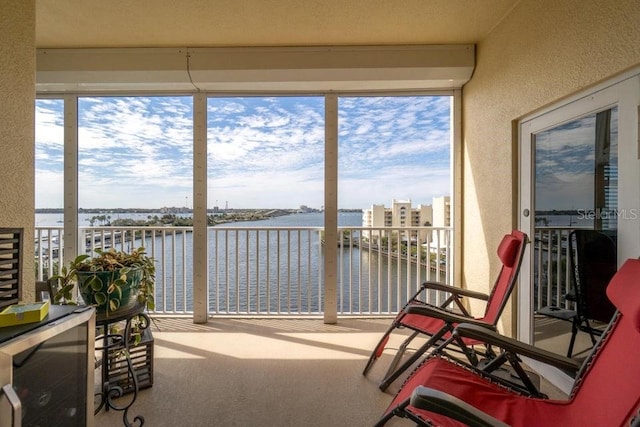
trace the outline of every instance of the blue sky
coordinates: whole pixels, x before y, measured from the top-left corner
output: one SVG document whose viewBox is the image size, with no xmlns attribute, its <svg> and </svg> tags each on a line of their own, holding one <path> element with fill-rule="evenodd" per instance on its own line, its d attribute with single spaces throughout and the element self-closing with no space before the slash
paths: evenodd
<svg viewBox="0 0 640 427">
<path fill-rule="evenodd" d="M 324 204 L 324 99 L 320 97 L 227 97 L 209 98 L 207 110 L 208 164 L 208 205 L 235 208 L 296 208 L 302 205 L 318 208 Z M 122 208 L 152 208 L 166 206 L 192 206 L 193 134 L 191 97 L 105 97 L 79 98 L 79 187 L 80 207 Z M 450 97 L 339 97 L 339 208 L 366 208 L 373 204 L 390 205 L 392 199 L 411 199 L 414 204 L 430 204 L 432 197 L 450 194 Z M 36 111 L 36 207 L 62 207 L 63 105 L 62 100 L 37 100 Z"/>
<path fill-rule="evenodd" d="M 536 184 L 535 202 L 537 211 L 554 210 L 590 210 L 594 208 L 595 175 L 596 119 L 596 114 L 591 114 L 536 134 L 535 138 L 536 174 Z M 610 131 L 611 145 L 606 157 L 616 169 L 618 161 L 617 142 L 618 117 L 616 108 L 612 108 Z"/>
</svg>

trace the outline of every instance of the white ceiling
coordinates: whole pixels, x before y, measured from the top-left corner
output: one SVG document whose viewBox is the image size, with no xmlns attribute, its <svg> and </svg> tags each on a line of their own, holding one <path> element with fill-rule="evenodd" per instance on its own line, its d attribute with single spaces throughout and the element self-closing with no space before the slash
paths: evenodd
<svg viewBox="0 0 640 427">
<path fill-rule="evenodd" d="M 474 44 L 486 37 L 520 0 L 36 0 L 36 48 L 138 47 L 229 47 L 252 46 L 311 46 L 439 44 Z"/>
</svg>

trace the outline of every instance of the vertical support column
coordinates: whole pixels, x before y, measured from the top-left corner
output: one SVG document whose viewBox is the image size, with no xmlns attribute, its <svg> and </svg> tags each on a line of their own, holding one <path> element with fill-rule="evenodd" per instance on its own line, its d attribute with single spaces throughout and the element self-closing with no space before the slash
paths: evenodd
<svg viewBox="0 0 640 427">
<path fill-rule="evenodd" d="M 336 95 L 326 95 L 325 100 L 325 168 L 324 179 L 325 183 L 324 196 L 324 228 L 325 234 L 324 257 L 324 324 L 337 324 L 337 244 L 338 234 L 337 229 L 338 191 L 337 184 L 338 162 L 338 104 Z"/>
<path fill-rule="evenodd" d="M 194 145 L 193 156 L 194 166 L 193 175 L 193 286 L 194 313 L 193 323 L 208 323 L 208 232 L 207 209 L 207 98 L 204 93 L 196 93 L 194 97 L 194 118 L 193 122 L 194 132 Z"/>
<path fill-rule="evenodd" d="M 78 173 L 78 97 L 75 95 L 65 95 L 64 98 L 64 171 L 63 198 L 64 208 L 63 219 L 64 223 L 63 240 L 64 249 L 61 259 L 62 265 L 66 265 L 77 256 L 84 253 L 85 249 L 84 239 L 81 239 L 79 231 L 78 210 L 79 206 Z"/>
<path fill-rule="evenodd" d="M 450 110 L 451 114 L 450 123 L 452 124 L 451 141 L 451 161 L 450 170 L 452 174 L 452 182 L 450 206 L 450 213 L 452 232 L 452 238 L 450 242 L 452 249 L 452 259 L 450 277 L 448 277 L 449 283 L 456 284 L 462 283 L 462 274 L 461 270 L 462 262 L 462 204 L 463 162 L 462 133 L 462 91 L 459 89 L 454 89 Z"/>
<path fill-rule="evenodd" d="M 35 299 L 34 247 L 35 223 L 35 143 L 35 75 L 36 61 L 34 52 L 36 27 L 36 13 L 35 0 L 0 1 L 0 4 L 0 90 L 2 102 L 0 102 L 0 144 L 3 149 L 0 158 L 0 170 L 2 170 L 2 186 L 0 186 L 0 199 L 2 203 L 0 210 L 0 223 L 4 227 L 20 228 L 24 229 L 23 252 L 32 256 L 23 256 L 20 267 L 20 275 L 22 279 L 21 297 L 27 301 Z M 0 418 L 0 425 L 7 425 L 4 418 Z"/>
</svg>

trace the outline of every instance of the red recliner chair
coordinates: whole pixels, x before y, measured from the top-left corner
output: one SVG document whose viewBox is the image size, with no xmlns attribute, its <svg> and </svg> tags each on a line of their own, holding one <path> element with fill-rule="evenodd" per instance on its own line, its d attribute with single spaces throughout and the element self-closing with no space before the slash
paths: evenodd
<svg viewBox="0 0 640 427">
<path fill-rule="evenodd" d="M 439 353 L 427 358 L 408 378 L 377 425 L 381 426 L 395 416 L 408 418 L 422 426 L 524 426 L 529 427 L 559 425 L 567 427 L 600 426 L 616 427 L 640 425 L 640 365 L 637 350 L 640 346 L 640 260 L 630 259 L 616 272 L 607 289 L 607 295 L 617 310 L 608 327 L 582 366 L 568 400 L 554 400 L 530 396 L 501 384 L 490 375 L 476 368 L 458 363 Z M 552 354 L 476 326 L 460 325 L 453 334 L 485 340 L 508 351 L 523 354 L 549 364 L 563 368 L 576 361 L 565 357 Z"/>
<path fill-rule="evenodd" d="M 458 323 L 469 322 L 495 330 L 497 322 L 515 285 L 528 239 L 526 234 L 515 229 L 509 234 L 505 235 L 498 247 L 497 254 L 502 263 L 499 275 L 489 295 L 435 282 L 425 282 L 399 313 L 374 349 L 362 373 L 366 376 L 373 364 L 382 354 L 392 332 L 400 327 L 410 329 L 414 332 L 402 343 L 390 365 L 384 378 L 380 384 L 380 389 L 384 390 L 423 355 L 428 351 L 449 338 L 451 332 Z M 484 316 L 477 318 L 472 317 L 467 311 L 463 301 L 464 297 L 486 301 Z M 424 302 L 423 294 L 431 290 L 446 292 L 450 295 L 441 306 L 435 306 Z M 425 335 L 430 338 L 398 367 L 409 344 L 419 335 Z M 463 339 L 459 346 L 467 353 L 472 345 L 481 343 L 471 339 Z M 474 354 L 467 354 L 469 358 L 474 358 Z M 454 311 L 453 304 L 458 311 Z"/>
</svg>

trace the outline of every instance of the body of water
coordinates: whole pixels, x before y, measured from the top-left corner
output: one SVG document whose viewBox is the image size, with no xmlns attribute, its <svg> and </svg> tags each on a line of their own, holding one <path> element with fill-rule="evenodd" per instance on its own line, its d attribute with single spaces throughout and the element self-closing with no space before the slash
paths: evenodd
<svg viewBox="0 0 640 427">
<path fill-rule="evenodd" d="M 209 229 L 209 308 L 211 313 L 278 313 L 283 312 L 316 313 L 323 311 L 323 266 L 324 252 L 319 233 L 323 223 L 323 213 L 300 213 L 262 220 L 222 224 Z M 338 253 L 339 287 L 338 296 L 339 312 L 396 311 L 405 301 L 410 290 L 406 280 L 418 282 L 418 277 L 426 278 L 426 269 L 374 251 L 362 250 L 356 246 L 342 246 Z M 132 246 L 143 246 L 158 261 L 156 295 L 156 306 L 159 311 L 193 311 L 193 273 L 192 268 L 193 256 L 192 233 L 179 233 L 147 237 L 143 243 L 139 238 Z M 338 222 L 340 227 L 362 227 L 362 214 L 358 212 L 339 212 Z M 60 214 L 38 214 L 36 219 L 37 227 L 60 226 Z M 82 214 L 79 219 L 81 226 L 90 226 L 89 221 L 95 214 Z M 144 219 L 156 213 L 126 216 L 135 219 Z"/>
</svg>

